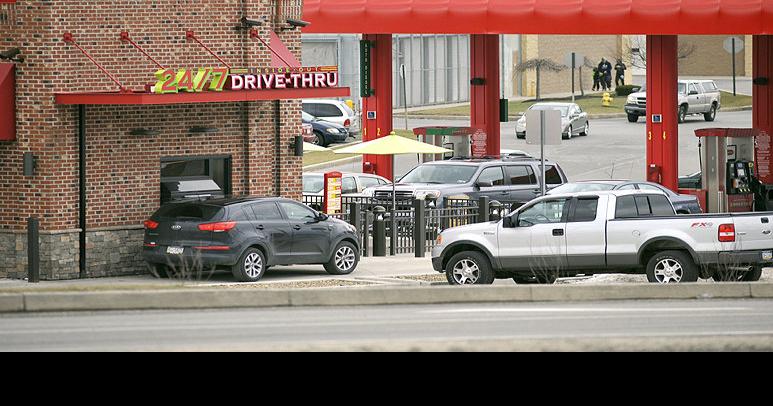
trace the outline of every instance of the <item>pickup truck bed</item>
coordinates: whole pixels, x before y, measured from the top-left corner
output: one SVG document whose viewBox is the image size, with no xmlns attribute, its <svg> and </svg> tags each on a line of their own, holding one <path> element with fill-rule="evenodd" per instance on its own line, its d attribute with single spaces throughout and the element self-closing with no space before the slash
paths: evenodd
<svg viewBox="0 0 773 406">
<path fill-rule="evenodd" d="M 560 276 L 608 273 L 647 273 L 650 282 L 693 282 L 699 279 L 736 280 L 754 279 L 764 265 L 773 264 L 773 213 L 762 213 L 677 216 L 664 196 L 637 192 L 604 192 L 604 193 L 551 196 L 535 200 L 501 222 L 480 224 L 448 230 L 442 234 L 440 246 L 433 250 L 433 263 L 436 271 L 448 273 L 450 283 L 462 281 L 469 283 L 471 279 L 452 278 L 463 252 L 477 252 L 482 264 L 476 264 L 479 276 L 475 281 L 492 282 L 496 278 L 513 278 L 520 282 L 533 281 L 550 283 Z"/>
</svg>

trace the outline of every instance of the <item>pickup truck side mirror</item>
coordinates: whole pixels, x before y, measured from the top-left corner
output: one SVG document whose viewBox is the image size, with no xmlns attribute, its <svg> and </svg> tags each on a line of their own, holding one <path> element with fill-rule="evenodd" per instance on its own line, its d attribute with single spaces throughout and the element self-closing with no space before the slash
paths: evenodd
<svg viewBox="0 0 773 406">
<path fill-rule="evenodd" d="M 492 181 L 480 181 L 476 183 L 476 186 L 481 189 L 486 188 L 490 188 L 494 186 Z"/>
<path fill-rule="evenodd" d="M 327 214 L 323 213 L 319 213 L 316 220 L 319 222 L 323 222 L 328 220 L 329 218 L 329 216 Z"/>
<path fill-rule="evenodd" d="M 691 95 L 699 95 L 699 92 L 694 90 L 692 91 L 691 92 L 690 90 L 689 95 L 693 96 Z"/>
</svg>

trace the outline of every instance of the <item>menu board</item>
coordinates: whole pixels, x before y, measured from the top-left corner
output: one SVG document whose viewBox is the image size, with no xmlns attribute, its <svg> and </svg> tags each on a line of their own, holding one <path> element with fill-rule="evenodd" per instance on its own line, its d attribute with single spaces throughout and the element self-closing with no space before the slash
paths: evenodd
<svg viewBox="0 0 773 406">
<path fill-rule="evenodd" d="M 773 173 L 771 170 L 771 135 L 764 131 L 756 137 L 756 158 L 757 176 L 761 183 L 768 185 L 773 185 Z"/>
<path fill-rule="evenodd" d="M 471 152 L 473 158 L 483 158 L 487 156 L 487 135 L 484 129 L 478 129 L 471 137 L 471 145 L 472 143 Z"/>
<path fill-rule="evenodd" d="M 324 198 L 324 212 L 327 214 L 337 214 L 342 213 L 343 206 L 342 205 L 342 174 L 338 172 L 325 173 Z"/>
</svg>

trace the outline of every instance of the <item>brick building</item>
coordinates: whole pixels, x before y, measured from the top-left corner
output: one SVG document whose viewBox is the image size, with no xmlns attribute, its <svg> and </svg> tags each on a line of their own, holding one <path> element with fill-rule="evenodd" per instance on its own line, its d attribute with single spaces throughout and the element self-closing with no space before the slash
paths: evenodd
<svg viewBox="0 0 773 406">
<path fill-rule="evenodd" d="M 141 258 L 143 223 L 161 204 L 161 181 L 165 177 L 205 176 L 216 181 L 224 192 L 235 195 L 277 195 L 300 198 L 302 161 L 290 146 L 300 131 L 300 99 L 316 95 L 296 89 L 275 97 L 230 97 L 227 91 L 219 93 L 217 101 L 206 92 L 198 99 L 141 93 L 156 81 L 157 65 L 129 42 L 120 40 L 123 31 L 162 66 L 176 69 L 215 68 L 224 65 L 185 33 L 190 32 L 233 68 L 276 68 L 275 53 L 251 34 L 242 17 L 265 22 L 256 29 L 259 36 L 267 41 L 274 33 L 292 55 L 300 61 L 300 30 L 286 23 L 289 18 L 300 19 L 303 0 L 0 0 L 0 14 L 0 52 L 18 47 L 23 61 L 0 61 L 0 66 L 15 64 L 16 140 L 0 142 L 0 277 L 20 278 L 26 275 L 26 218 L 33 216 L 41 219 L 41 271 L 45 279 L 109 276 L 146 272 Z M 122 105 L 129 99 L 118 93 L 118 86 L 77 48 L 76 44 L 84 49 L 125 87 L 145 96 Z M 85 197 L 80 191 L 80 132 L 85 133 Z M 37 163 L 33 176 L 24 176 L 24 153 L 33 155 Z M 112 102 L 76 97 L 95 92 L 111 92 Z M 80 198 L 86 197 L 85 218 L 81 215 Z M 64 41 L 64 33 L 72 33 L 73 42 Z M 64 103 L 61 94 L 74 95 Z M 79 263 L 85 250 L 85 263 Z M 9 110 L 7 103 L 0 110 Z"/>
</svg>

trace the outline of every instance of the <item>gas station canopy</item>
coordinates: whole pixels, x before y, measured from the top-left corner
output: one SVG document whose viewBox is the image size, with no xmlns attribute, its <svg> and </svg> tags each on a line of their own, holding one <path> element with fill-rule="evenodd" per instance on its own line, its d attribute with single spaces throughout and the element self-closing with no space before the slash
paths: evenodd
<svg viewBox="0 0 773 406">
<path fill-rule="evenodd" d="M 529 34 L 610 35 L 629 34 L 645 34 L 656 35 L 773 34 L 773 0 L 305 0 L 303 19 L 312 23 L 303 33 L 410 34 Z"/>
</svg>

